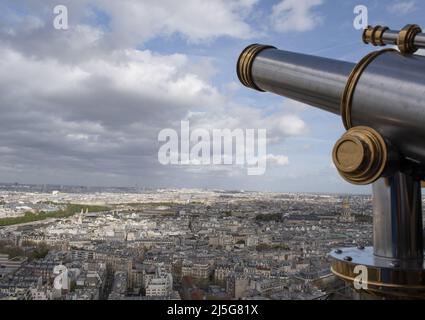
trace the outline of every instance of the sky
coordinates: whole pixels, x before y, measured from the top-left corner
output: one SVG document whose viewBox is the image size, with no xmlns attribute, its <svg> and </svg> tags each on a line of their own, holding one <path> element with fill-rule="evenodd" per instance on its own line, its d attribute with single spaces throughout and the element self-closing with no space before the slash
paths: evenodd
<svg viewBox="0 0 425 320">
<path fill-rule="evenodd" d="M 339 117 L 275 95 L 253 91 L 242 86 L 236 77 L 235 66 L 240 52 L 251 43 L 271 44 L 279 49 L 356 62 L 375 48 L 362 44 L 360 31 L 353 27 L 354 7 L 361 4 L 368 7 L 369 25 L 386 25 L 397 30 L 409 23 L 423 24 L 425 2 L 417 0 L 395 1 L 269 0 L 120 0 L 0 0 L 0 182 L 104 186 L 172 187 L 291 192 L 370 192 L 370 187 L 354 187 L 341 179 L 331 162 L 331 153 L 334 143 L 345 131 Z M 263 176 L 249 176 L 246 169 L 236 165 L 208 166 L 164 166 L 158 162 L 158 151 L 163 143 L 157 140 L 159 132 L 167 127 L 179 130 L 181 121 L 189 121 L 191 128 L 220 129 L 267 129 L 267 170 Z M 54 7 L 63 4 L 68 10 L 68 30 L 54 29 Z"/>
</svg>

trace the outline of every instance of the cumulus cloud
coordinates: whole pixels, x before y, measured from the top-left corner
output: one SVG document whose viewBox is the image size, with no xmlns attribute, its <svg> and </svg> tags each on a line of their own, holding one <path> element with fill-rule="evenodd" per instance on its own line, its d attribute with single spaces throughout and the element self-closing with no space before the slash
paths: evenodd
<svg viewBox="0 0 425 320">
<path fill-rule="evenodd" d="M 226 1 L 188 1 L 184 6 L 174 1 L 96 1 L 77 0 L 67 3 L 70 15 L 70 29 L 66 31 L 55 31 L 51 24 L 51 8 L 58 3 L 50 0 L 25 2 L 5 0 L 0 5 L 0 139 L 0 172 L 5 180 L 39 181 L 114 185 L 131 184 L 141 180 L 146 185 L 178 185 L 191 169 L 196 171 L 195 180 L 202 173 L 210 182 L 234 175 L 247 175 L 245 170 L 231 170 L 227 167 L 213 168 L 186 168 L 180 169 L 160 166 L 157 157 L 159 147 L 158 134 L 164 127 L 178 130 L 181 120 L 188 119 L 194 128 L 246 128 L 267 129 L 269 142 L 282 143 L 287 137 L 302 134 L 307 126 L 293 108 L 266 115 L 256 108 L 235 102 L 227 90 L 235 91 L 235 83 L 222 91 L 209 80 L 217 72 L 211 57 L 195 57 L 179 53 L 159 54 L 145 48 L 137 50 L 137 46 L 155 37 L 177 34 L 187 41 L 206 41 L 223 36 L 242 38 L 249 37 L 251 29 L 244 19 L 256 2 L 252 0 Z M 271 165 L 288 165 L 288 157 L 270 155 L 267 159 Z M 99 24 L 93 16 L 98 15 L 101 7 L 106 20 Z M 27 9 L 15 11 L 16 5 Z"/>
<path fill-rule="evenodd" d="M 53 9 L 58 3 L 54 0 L 44 0 L 20 1 L 4 0 L 0 6 L 0 39 L 5 42 L 33 55 L 60 57 L 64 59 L 74 60 L 78 58 L 87 58 L 94 54 L 99 55 L 106 51 L 145 45 L 147 41 L 160 37 L 169 37 L 173 35 L 178 35 L 190 42 L 207 42 L 220 37 L 228 37 L 246 39 L 253 36 L 254 32 L 245 20 L 252 10 L 257 0 L 218 0 L 214 1 L 202 0 L 186 0 L 183 5 L 179 1 L 167 0 L 160 1 L 152 0 L 124 0 L 120 1 L 108 0 L 84 0 L 62 1 L 67 6 L 69 15 L 69 29 L 65 31 L 55 30 L 52 25 L 54 16 Z"/>
<path fill-rule="evenodd" d="M 144 143 L 153 152 L 153 146 L 149 147 L 156 139 L 156 135 L 160 128 L 173 125 L 174 120 L 184 117 L 188 109 L 202 106 L 206 108 L 220 102 L 222 98 L 216 90 L 193 73 L 186 72 L 187 57 L 183 55 L 171 55 L 165 56 L 155 55 L 148 51 L 129 51 L 116 53 L 108 59 L 100 60 L 93 60 L 71 67 L 52 60 L 28 59 L 16 51 L 5 49 L 0 51 L 0 76 L 1 90 L 0 105 L 3 115 L 1 121 L 3 135 L 11 136 L 16 142 L 7 145 L 17 147 L 23 144 L 30 148 L 66 151 L 71 151 L 74 155 L 91 154 L 95 156 L 100 152 L 112 152 L 117 155 L 132 152 L 136 154 L 146 138 L 151 143 Z"/>
<path fill-rule="evenodd" d="M 183 5 L 179 1 L 167 0 L 163 1 L 151 0 L 138 1 L 132 0 L 102 2 L 102 8 L 111 18 L 111 23 L 115 40 L 125 40 L 131 42 L 148 40 L 158 35 L 170 35 L 174 33 L 179 33 L 191 41 L 197 42 L 221 36 L 227 36 L 245 39 L 250 37 L 252 31 L 248 24 L 242 20 L 245 12 L 249 12 L 256 1 L 236 0 L 229 1 L 225 0 L 210 1 L 204 0 L 186 0 Z"/>
<path fill-rule="evenodd" d="M 296 115 L 286 115 L 278 119 L 278 123 L 280 132 L 285 135 L 288 136 L 296 136 L 305 133 L 306 127 L 306 126 L 305 122 Z"/>
<path fill-rule="evenodd" d="M 260 110 L 247 106 L 238 105 L 234 103 L 194 72 L 187 56 L 179 54 L 160 55 L 147 51 L 128 50 L 114 53 L 107 58 L 86 61 L 73 66 L 61 63 L 53 59 L 30 59 L 13 49 L 1 49 L 0 54 L 0 109 L 2 113 L 0 137 L 3 145 L 8 147 L 0 156 L 3 167 L 9 165 L 22 171 L 35 171 L 43 167 L 52 170 L 76 172 L 85 175 L 99 175 L 103 172 L 116 177 L 143 171 L 153 174 L 165 169 L 159 166 L 156 159 L 158 150 L 157 135 L 162 128 L 178 128 L 182 119 L 189 119 L 193 129 L 200 128 L 212 129 L 217 128 L 250 128 L 267 129 L 270 140 L 282 142 L 286 137 L 300 134 L 306 125 L 296 114 L 261 115 Z M 286 159 L 273 157 L 271 163 L 282 164 Z M 230 175 L 229 171 L 223 167 L 223 174 Z"/>
<path fill-rule="evenodd" d="M 283 0 L 272 7 L 271 23 L 274 30 L 280 32 L 286 32 L 293 31 L 302 32 L 311 30 L 323 23 L 324 17 L 315 11 L 315 8 L 323 4 L 323 0 Z"/>
</svg>

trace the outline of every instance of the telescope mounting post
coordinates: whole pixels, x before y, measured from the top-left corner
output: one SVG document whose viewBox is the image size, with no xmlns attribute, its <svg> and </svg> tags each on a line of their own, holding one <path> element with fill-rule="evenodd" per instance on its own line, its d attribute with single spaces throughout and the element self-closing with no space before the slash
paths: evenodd
<svg viewBox="0 0 425 320">
<path fill-rule="evenodd" d="M 350 183 L 360 185 L 373 184 L 373 247 L 365 248 L 361 246 L 354 248 L 338 249 L 331 253 L 333 273 L 342 279 L 354 284 L 359 275 L 356 270 L 359 266 L 367 269 L 366 281 L 361 289 L 375 295 L 397 297 L 424 298 L 425 285 L 424 236 L 422 213 L 422 186 L 423 170 L 412 165 L 405 165 L 399 152 L 374 129 L 367 127 L 353 127 L 351 116 L 351 105 L 357 83 L 367 65 L 386 51 L 377 51 L 368 55 L 357 64 L 348 79 L 341 103 L 341 112 L 344 125 L 348 130 L 336 144 L 333 153 L 333 160 L 341 176 Z M 391 30 L 385 26 L 369 27 L 364 31 L 363 38 L 365 43 L 382 46 L 394 40 L 402 54 L 410 55 L 424 45 L 415 39 L 423 35 L 421 29 L 416 25 L 409 25 L 397 33 L 397 37 L 390 41 L 384 37 L 385 33 L 390 34 Z"/>
<path fill-rule="evenodd" d="M 408 174 L 398 171 L 387 177 L 383 177 L 373 183 L 373 247 L 362 247 L 338 249 L 331 253 L 332 263 L 332 271 L 335 275 L 352 284 L 359 275 L 354 268 L 359 266 L 366 267 L 367 273 L 362 280 L 365 287 L 361 288 L 368 293 L 381 296 L 398 297 L 423 298 L 425 286 L 425 268 L 423 250 L 422 203 L 420 180 Z"/>
</svg>

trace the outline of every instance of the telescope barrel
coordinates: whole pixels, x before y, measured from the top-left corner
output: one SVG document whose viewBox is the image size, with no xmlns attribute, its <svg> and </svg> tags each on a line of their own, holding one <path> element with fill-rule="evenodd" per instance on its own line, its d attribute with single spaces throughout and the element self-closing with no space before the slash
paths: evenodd
<svg viewBox="0 0 425 320">
<path fill-rule="evenodd" d="M 425 57 L 412 55 L 403 55 L 392 49 L 379 55 L 363 72 L 357 85 L 353 96 L 351 110 L 351 118 L 352 126 L 370 126 L 378 131 L 398 148 L 406 158 L 424 166 L 425 160 Z"/>
<path fill-rule="evenodd" d="M 242 55 L 240 63 L 251 63 L 247 59 L 253 58 L 251 70 L 247 77 L 252 76 L 252 80 L 256 87 L 254 88 L 270 92 L 296 100 L 310 105 L 315 106 L 335 114 L 340 114 L 340 103 L 346 82 L 351 71 L 355 65 L 351 63 L 339 61 L 308 55 L 300 54 L 278 50 L 266 46 L 256 55 L 249 55 L 245 57 Z M 251 48 L 247 48 L 248 53 Z"/>
<path fill-rule="evenodd" d="M 388 49 L 371 53 L 357 64 L 279 50 L 271 46 L 251 45 L 242 52 L 237 65 L 238 76 L 243 84 L 257 90 L 270 92 L 302 102 L 342 116 L 346 129 L 356 126 L 367 126 L 376 130 L 387 140 L 392 142 L 405 158 L 425 167 L 425 57 L 414 55 L 404 55 L 393 49 Z"/>
<path fill-rule="evenodd" d="M 422 34 L 418 34 L 415 39 L 415 45 L 421 48 L 425 48 L 425 33 L 420 33 Z"/>
</svg>

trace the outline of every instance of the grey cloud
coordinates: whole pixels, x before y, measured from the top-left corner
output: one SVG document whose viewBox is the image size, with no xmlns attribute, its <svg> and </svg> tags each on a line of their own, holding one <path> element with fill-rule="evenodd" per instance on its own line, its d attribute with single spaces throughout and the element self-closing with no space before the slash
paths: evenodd
<svg viewBox="0 0 425 320">
<path fill-rule="evenodd" d="M 263 114 L 257 109 L 234 102 L 231 95 L 227 95 L 209 83 L 209 77 L 215 72 L 212 60 L 208 56 L 197 60 L 181 54 L 161 55 L 145 50 L 132 49 L 135 39 L 119 39 L 121 35 L 138 26 L 125 24 L 125 19 L 117 14 L 117 1 L 107 1 L 105 7 L 123 26 L 112 25 L 111 33 L 86 24 L 91 13 L 86 11 L 88 2 L 81 0 L 68 2 L 74 26 L 67 32 L 54 30 L 50 24 L 50 9 L 56 1 L 28 1 L 27 14 L 21 17 L 16 15 L 0 24 L 0 175 L 11 181 L 22 179 L 29 182 L 44 182 L 122 185 L 138 183 L 155 186 L 177 185 L 184 183 L 194 186 L 212 187 L 216 186 L 257 185 L 252 178 L 246 177 L 246 171 L 237 168 L 216 170 L 211 168 L 163 167 L 156 161 L 159 144 L 156 137 L 162 128 L 179 128 L 180 121 L 190 117 L 192 127 L 219 128 L 264 128 L 269 130 L 270 142 L 281 144 L 287 136 L 303 134 L 306 125 L 294 112 L 288 113 Z M 224 35 L 241 37 L 248 27 L 238 15 L 236 26 L 227 33 L 222 29 L 197 31 L 177 20 L 158 33 L 183 33 L 192 42 Z M 220 12 L 218 18 L 227 23 L 237 10 L 248 11 L 255 1 L 218 2 Z M 286 122 L 296 123 L 288 130 L 281 125 Z M 0 7 L 5 8 L 16 2 L 6 0 Z M 125 10 L 137 1 L 125 1 Z M 188 12 L 182 12 L 182 20 Z M 17 2 L 24 6 L 24 1 Z"/>
</svg>

